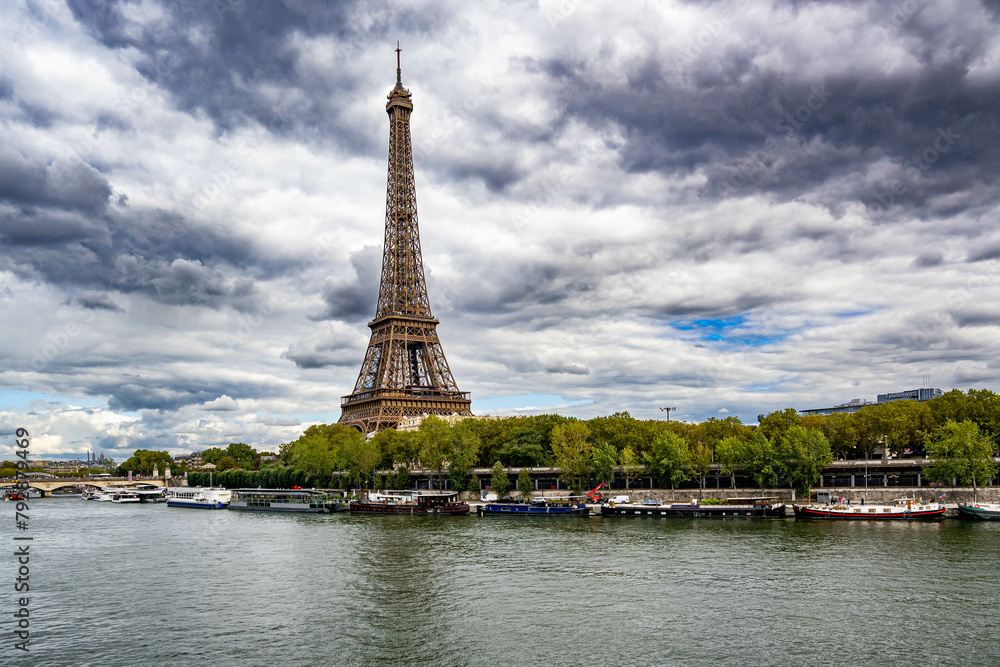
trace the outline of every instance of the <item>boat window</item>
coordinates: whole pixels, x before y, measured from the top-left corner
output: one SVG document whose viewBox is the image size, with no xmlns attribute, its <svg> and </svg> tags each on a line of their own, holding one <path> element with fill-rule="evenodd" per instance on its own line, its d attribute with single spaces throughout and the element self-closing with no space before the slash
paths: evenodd
<svg viewBox="0 0 1000 667">
<path fill-rule="evenodd" d="M 867 511 L 870 513 L 876 513 L 877 511 L 877 509 L 876 508 L 872 508 Z"/>
<path fill-rule="evenodd" d="M 883 513 L 887 513 L 891 512 L 891 508 L 883 508 Z"/>
</svg>

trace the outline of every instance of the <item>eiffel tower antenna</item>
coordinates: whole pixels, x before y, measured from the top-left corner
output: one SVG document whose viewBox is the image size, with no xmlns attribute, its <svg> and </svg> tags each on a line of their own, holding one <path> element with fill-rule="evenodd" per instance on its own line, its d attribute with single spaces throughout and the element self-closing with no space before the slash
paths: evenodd
<svg viewBox="0 0 1000 667">
<path fill-rule="evenodd" d="M 430 414 L 472 416 L 470 394 L 458 391 L 435 328 L 439 322 L 431 313 L 424 276 L 418 226 L 409 117 L 413 109 L 410 93 L 401 84 L 400 49 L 397 42 L 397 82 L 389 94 L 386 109 L 390 123 L 384 248 L 380 286 L 375 318 L 368 324 L 372 334 L 353 393 L 342 398 L 342 413 L 339 422 L 357 428 L 367 435 L 397 425 L 402 418 Z"/>
<path fill-rule="evenodd" d="M 396 50 L 397 58 L 397 86 L 401 86 L 401 71 L 400 58 L 401 48 L 399 47 L 399 43 L 397 40 L 397 46 Z"/>
</svg>

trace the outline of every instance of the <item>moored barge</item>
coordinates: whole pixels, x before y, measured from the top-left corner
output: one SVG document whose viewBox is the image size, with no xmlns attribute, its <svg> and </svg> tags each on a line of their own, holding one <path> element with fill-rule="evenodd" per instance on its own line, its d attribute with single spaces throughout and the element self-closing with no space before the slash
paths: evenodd
<svg viewBox="0 0 1000 667">
<path fill-rule="evenodd" d="M 876 520 L 881 521 L 890 520 L 939 519 L 944 517 L 946 509 L 944 503 L 902 498 L 891 504 L 865 504 L 855 505 L 839 503 L 792 505 L 797 519 L 841 520 Z"/>
<path fill-rule="evenodd" d="M 979 520 L 1000 520 L 1000 503 L 984 503 L 958 504 L 959 517 L 968 519 Z"/>
<path fill-rule="evenodd" d="M 422 493 L 415 491 L 388 491 L 381 493 L 372 493 L 364 500 L 350 502 L 350 511 L 362 513 L 437 515 L 445 514 L 452 515 L 466 515 L 470 513 L 470 504 L 458 500 L 458 493 Z"/>
<path fill-rule="evenodd" d="M 297 489 L 257 489 L 234 489 L 227 509 L 234 510 L 319 513 L 345 511 L 349 510 L 348 503 L 341 492 L 337 491 Z"/>
<path fill-rule="evenodd" d="M 539 516 L 589 516 L 590 511 L 585 502 L 579 502 L 584 496 L 568 497 L 541 497 L 527 502 L 508 499 L 489 501 L 482 505 L 477 506 L 477 514 L 482 515 L 516 515 Z"/>
<path fill-rule="evenodd" d="M 678 518 L 781 518 L 785 516 L 785 504 L 771 502 L 773 498 L 731 498 L 728 504 L 705 504 L 693 499 L 691 503 L 666 503 L 659 501 L 643 501 L 632 503 L 627 496 L 617 496 L 601 505 L 601 516 L 648 516 Z"/>
</svg>

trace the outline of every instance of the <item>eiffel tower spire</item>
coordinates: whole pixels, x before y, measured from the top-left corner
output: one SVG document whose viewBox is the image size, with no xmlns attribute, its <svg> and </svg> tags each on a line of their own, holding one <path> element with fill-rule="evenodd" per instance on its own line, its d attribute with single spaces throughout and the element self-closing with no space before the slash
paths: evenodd
<svg viewBox="0 0 1000 667">
<path fill-rule="evenodd" d="M 432 316 L 424 276 L 419 236 L 409 118 L 413 108 L 410 92 L 402 86 L 399 49 L 397 44 L 397 85 L 389 92 L 386 108 L 390 125 L 384 246 L 380 288 L 375 317 L 368 325 L 373 333 L 353 393 L 342 398 L 341 422 L 358 428 L 365 434 L 396 426 L 403 417 L 427 414 L 450 415 L 471 415 L 469 394 L 458 391 L 435 330 L 439 321 Z"/>
</svg>

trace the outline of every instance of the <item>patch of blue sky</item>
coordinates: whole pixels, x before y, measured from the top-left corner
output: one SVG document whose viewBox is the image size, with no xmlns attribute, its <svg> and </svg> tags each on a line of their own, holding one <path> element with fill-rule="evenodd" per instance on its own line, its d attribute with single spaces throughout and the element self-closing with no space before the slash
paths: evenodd
<svg viewBox="0 0 1000 667">
<path fill-rule="evenodd" d="M 834 316 L 840 318 L 849 318 L 862 316 L 876 312 L 876 309 L 863 309 L 865 310 L 847 311 L 837 312 L 833 313 Z"/>
<path fill-rule="evenodd" d="M 107 399 L 98 397 L 66 397 L 36 392 L 13 390 L 0 390 L 0 409 L 11 410 L 21 410 L 36 407 L 40 404 L 46 404 L 71 405 L 81 407 L 98 408 L 107 406 Z"/>
<path fill-rule="evenodd" d="M 764 392 L 787 391 L 787 386 L 783 386 L 792 381 L 793 380 L 782 380 L 775 382 L 753 383 L 744 386 L 743 389 L 748 392 Z"/>
<path fill-rule="evenodd" d="M 257 415 L 264 419 L 273 418 L 279 419 L 284 418 L 296 418 L 302 423 L 320 422 L 326 424 L 332 424 L 337 422 L 340 418 L 341 412 L 338 410 L 334 412 L 315 413 L 311 412 L 271 414 L 266 415 L 259 413 Z"/>
<path fill-rule="evenodd" d="M 473 400 L 472 409 L 475 414 L 488 414 L 493 411 L 504 410 L 532 410 L 542 408 L 574 407 L 591 403 L 593 399 L 567 399 L 560 395 L 546 394 L 521 394 L 523 395 L 487 397 Z"/>
<path fill-rule="evenodd" d="M 698 334 L 699 340 L 732 346 L 755 347 L 761 347 L 778 343 L 787 337 L 788 333 L 776 333 L 770 334 L 752 333 L 752 324 L 748 325 L 744 315 L 739 315 L 727 318 L 711 318 L 705 319 L 676 321 L 669 324 L 672 328 L 682 331 L 688 331 Z"/>
<path fill-rule="evenodd" d="M 709 329 L 717 331 L 722 331 L 730 327 L 739 327 L 744 325 L 744 317 L 742 315 L 729 318 L 722 318 L 678 321 L 671 323 L 672 327 L 679 330 L 684 330 Z"/>
<path fill-rule="evenodd" d="M 714 341 L 736 346 L 760 347 L 773 344 L 779 342 L 788 336 L 786 334 L 774 335 L 769 336 L 758 334 L 753 334 L 726 336 L 719 334 L 712 334 L 700 337 L 701 340 Z"/>
</svg>

